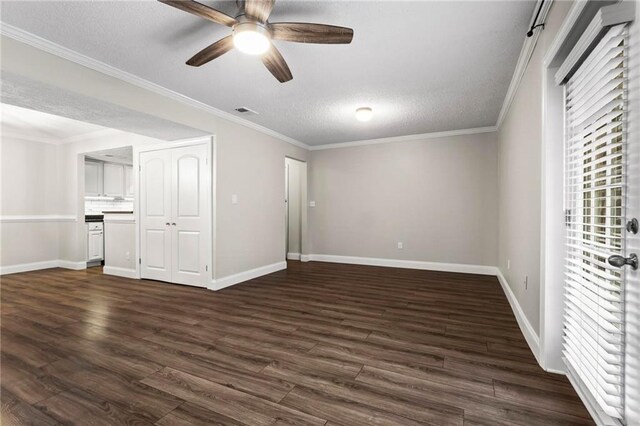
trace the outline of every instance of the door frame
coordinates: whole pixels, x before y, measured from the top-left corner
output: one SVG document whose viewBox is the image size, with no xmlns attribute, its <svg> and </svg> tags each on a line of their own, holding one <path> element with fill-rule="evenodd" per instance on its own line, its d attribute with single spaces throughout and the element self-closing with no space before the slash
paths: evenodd
<svg viewBox="0 0 640 426">
<path fill-rule="evenodd" d="M 165 142 L 156 144 L 137 147 L 133 147 L 133 157 L 134 205 L 136 258 L 139 262 L 135 262 L 136 270 L 136 278 L 141 280 L 141 221 L 139 204 L 140 202 L 140 153 L 190 146 L 203 145 L 207 145 L 207 151 L 209 159 L 209 163 L 207 169 L 207 184 L 209 189 L 206 196 L 207 200 L 206 205 L 207 209 L 206 213 L 210 220 L 205 220 L 207 227 L 205 234 L 210 236 L 207 240 L 207 252 L 210 265 L 209 271 L 205 278 L 204 288 L 211 289 L 216 268 L 214 254 L 216 246 L 216 222 L 215 209 L 212 202 L 216 199 L 216 139 L 214 134 L 209 136 L 201 137 Z"/>
<path fill-rule="evenodd" d="M 309 262 L 308 233 L 308 174 L 308 162 L 285 154 L 284 164 L 285 168 L 285 188 L 287 188 L 289 176 L 287 166 L 287 159 L 301 163 L 300 186 L 300 212 L 301 218 L 300 241 L 300 261 L 305 262 Z M 284 260 L 287 261 L 288 253 L 288 228 L 289 224 L 288 209 L 288 201 L 284 205 L 285 212 L 284 221 Z M 286 196 L 288 200 L 288 192 Z"/>
</svg>

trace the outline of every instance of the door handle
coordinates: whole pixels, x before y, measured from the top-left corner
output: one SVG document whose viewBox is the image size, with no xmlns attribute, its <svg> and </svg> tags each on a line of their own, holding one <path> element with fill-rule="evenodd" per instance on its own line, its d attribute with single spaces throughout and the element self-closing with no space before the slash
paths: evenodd
<svg viewBox="0 0 640 426">
<path fill-rule="evenodd" d="M 174 222 L 171 223 L 172 226 L 176 226 L 176 223 Z"/>
<path fill-rule="evenodd" d="M 170 226 L 170 223 L 168 222 L 166 222 L 166 226 Z"/>
<path fill-rule="evenodd" d="M 629 257 L 626 258 L 622 256 L 618 255 L 613 255 L 608 258 L 608 263 L 613 266 L 620 268 L 626 265 L 630 265 L 633 270 L 638 270 L 638 257 L 635 253 L 631 253 Z"/>
</svg>

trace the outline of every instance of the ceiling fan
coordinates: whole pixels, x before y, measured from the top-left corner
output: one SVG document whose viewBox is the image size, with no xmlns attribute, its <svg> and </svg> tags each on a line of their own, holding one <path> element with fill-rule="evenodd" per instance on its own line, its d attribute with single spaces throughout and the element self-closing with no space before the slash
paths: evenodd
<svg viewBox="0 0 640 426">
<path fill-rule="evenodd" d="M 282 83 L 289 81 L 293 78 L 292 74 L 285 60 L 273 44 L 271 40 L 279 40 L 303 43 L 332 44 L 349 44 L 353 37 L 353 30 L 349 28 L 322 24 L 287 22 L 269 23 L 268 19 L 274 6 L 275 0 L 237 0 L 239 10 L 235 18 L 210 7 L 192 0 L 158 0 L 163 3 L 203 18 L 232 28 L 232 34 L 219 40 L 200 51 L 187 61 L 187 65 L 199 67 L 226 53 L 235 47 L 247 54 L 262 55 L 261 59 L 268 70 Z"/>
</svg>

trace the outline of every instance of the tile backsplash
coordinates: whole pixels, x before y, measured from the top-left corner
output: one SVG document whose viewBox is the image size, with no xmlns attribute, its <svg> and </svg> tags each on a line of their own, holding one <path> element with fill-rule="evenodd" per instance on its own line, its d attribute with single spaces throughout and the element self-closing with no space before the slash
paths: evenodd
<svg viewBox="0 0 640 426">
<path fill-rule="evenodd" d="M 133 200 L 131 199 L 118 200 L 106 199 L 97 199 L 94 197 L 85 197 L 85 214 L 100 214 L 104 211 L 133 211 Z"/>
</svg>

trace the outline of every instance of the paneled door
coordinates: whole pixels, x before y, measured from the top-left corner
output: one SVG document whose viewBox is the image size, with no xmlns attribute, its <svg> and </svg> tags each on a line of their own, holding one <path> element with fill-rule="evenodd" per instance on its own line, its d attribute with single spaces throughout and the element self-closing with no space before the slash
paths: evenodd
<svg viewBox="0 0 640 426">
<path fill-rule="evenodd" d="M 140 157 L 140 192 L 139 197 L 140 219 L 140 241 L 141 277 L 151 279 L 172 282 L 172 263 L 171 222 L 172 176 L 171 172 L 172 156 L 171 150 L 156 150 L 158 151 L 141 152 Z"/>
<path fill-rule="evenodd" d="M 208 248 L 210 236 L 208 235 L 209 211 L 208 201 L 209 179 L 207 160 L 208 145 L 197 145 L 171 149 L 172 155 L 171 161 L 172 169 L 172 219 L 171 223 L 172 241 L 172 282 L 197 286 L 203 286 L 203 277 L 207 276 L 209 252 Z"/>
<path fill-rule="evenodd" d="M 210 226 L 210 196 L 211 190 L 208 160 L 209 144 L 197 144 L 140 153 L 140 222 L 141 277 L 175 283 L 205 287 L 208 281 L 211 237 Z"/>
</svg>

